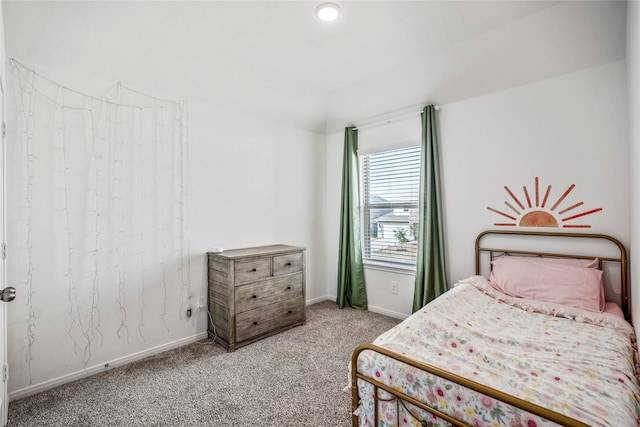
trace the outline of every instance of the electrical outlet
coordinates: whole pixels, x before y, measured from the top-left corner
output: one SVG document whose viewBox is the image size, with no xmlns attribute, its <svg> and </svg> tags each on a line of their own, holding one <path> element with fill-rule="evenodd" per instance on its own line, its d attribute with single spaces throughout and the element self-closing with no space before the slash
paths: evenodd
<svg viewBox="0 0 640 427">
<path fill-rule="evenodd" d="M 207 307 L 207 303 L 206 296 L 201 296 L 199 297 L 198 308 L 201 310 L 205 310 Z"/>
<path fill-rule="evenodd" d="M 391 284 L 391 289 L 390 289 L 392 294 L 398 294 L 398 282 L 394 281 L 392 281 Z"/>
</svg>

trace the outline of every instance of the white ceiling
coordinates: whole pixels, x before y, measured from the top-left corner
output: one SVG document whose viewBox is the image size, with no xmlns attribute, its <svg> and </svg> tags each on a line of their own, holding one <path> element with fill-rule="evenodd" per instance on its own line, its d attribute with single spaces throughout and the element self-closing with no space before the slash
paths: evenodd
<svg viewBox="0 0 640 427">
<path fill-rule="evenodd" d="M 323 23 L 314 16 L 314 9 L 321 1 L 161 1 L 41 2 L 4 0 L 3 4 L 7 55 L 27 65 L 39 64 L 121 82 L 144 91 L 214 106 L 327 134 L 352 123 L 359 124 L 412 109 L 427 103 L 444 104 L 625 58 L 625 2 L 599 1 L 335 1 L 342 6 L 342 16 L 334 23 Z M 73 87 L 73 81 L 60 82 Z"/>
</svg>

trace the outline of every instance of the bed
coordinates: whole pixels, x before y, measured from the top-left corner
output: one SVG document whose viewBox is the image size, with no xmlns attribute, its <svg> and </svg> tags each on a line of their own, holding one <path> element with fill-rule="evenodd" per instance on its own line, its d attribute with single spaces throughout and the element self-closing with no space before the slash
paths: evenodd
<svg viewBox="0 0 640 427">
<path fill-rule="evenodd" d="M 626 249 L 617 239 L 600 234 L 488 230 L 477 236 L 475 247 L 476 275 L 460 281 L 447 292 L 370 343 L 361 345 L 354 351 L 350 367 L 350 384 L 352 396 L 352 426 L 532 426 L 555 425 L 578 426 L 638 426 L 640 417 L 637 348 L 634 331 L 630 324 Z"/>
</svg>

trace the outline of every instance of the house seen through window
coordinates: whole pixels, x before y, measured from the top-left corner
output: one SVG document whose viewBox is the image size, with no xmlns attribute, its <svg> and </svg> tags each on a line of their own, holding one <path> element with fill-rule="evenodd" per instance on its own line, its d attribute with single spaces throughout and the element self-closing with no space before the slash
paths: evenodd
<svg viewBox="0 0 640 427">
<path fill-rule="evenodd" d="M 419 180 L 420 174 L 420 145 L 360 156 L 362 214 L 363 234 L 363 257 L 365 263 L 381 263 L 407 267 L 415 267 L 417 248 Z"/>
</svg>

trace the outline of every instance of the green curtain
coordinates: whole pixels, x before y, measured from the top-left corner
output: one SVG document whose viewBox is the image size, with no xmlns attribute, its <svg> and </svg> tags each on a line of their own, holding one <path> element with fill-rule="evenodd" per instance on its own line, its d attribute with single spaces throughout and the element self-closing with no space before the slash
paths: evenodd
<svg viewBox="0 0 640 427">
<path fill-rule="evenodd" d="M 432 300 L 448 290 L 445 268 L 444 243 L 440 181 L 438 138 L 435 107 L 429 104 L 422 112 L 422 129 L 419 210 L 418 241 L 416 273 L 413 306 L 413 312 L 417 311 Z"/>
<path fill-rule="evenodd" d="M 341 309 L 347 306 L 364 310 L 368 309 L 362 255 L 360 217 L 359 188 L 358 184 L 359 178 L 357 148 L 357 140 L 358 134 L 357 129 L 348 126 L 345 130 L 342 181 L 341 219 L 340 228 L 338 274 L 337 303 Z"/>
</svg>

